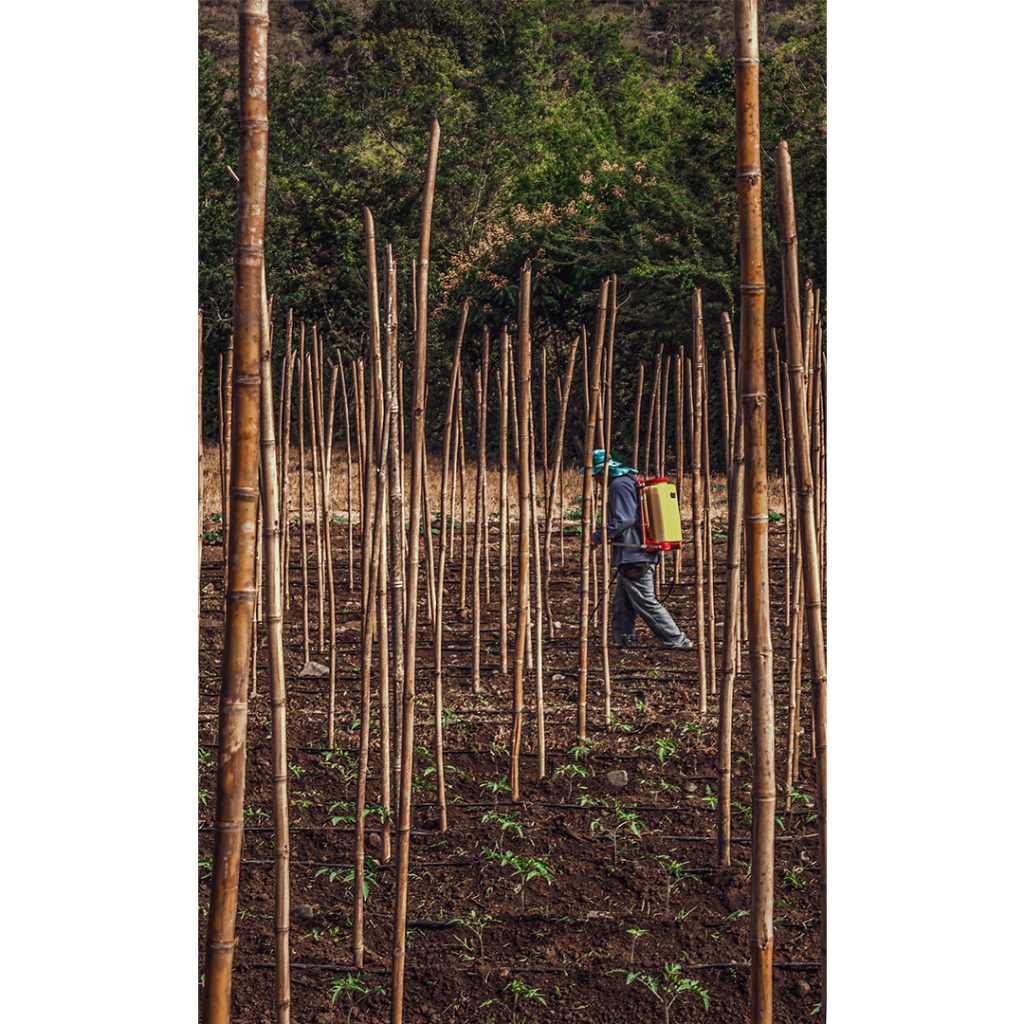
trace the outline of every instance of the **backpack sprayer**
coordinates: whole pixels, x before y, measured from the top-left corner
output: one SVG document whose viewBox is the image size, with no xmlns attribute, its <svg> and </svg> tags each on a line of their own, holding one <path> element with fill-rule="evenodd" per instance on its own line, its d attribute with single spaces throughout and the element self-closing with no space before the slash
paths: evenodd
<svg viewBox="0 0 1024 1024">
<path fill-rule="evenodd" d="M 644 548 L 649 551 L 665 551 L 680 548 L 682 541 L 681 521 L 676 486 L 666 478 L 643 478 L 637 477 Z"/>
</svg>

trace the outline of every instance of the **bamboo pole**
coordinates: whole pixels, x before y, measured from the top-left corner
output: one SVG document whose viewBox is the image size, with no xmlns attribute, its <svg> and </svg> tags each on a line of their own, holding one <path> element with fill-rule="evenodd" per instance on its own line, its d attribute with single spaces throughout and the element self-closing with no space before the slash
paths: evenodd
<svg viewBox="0 0 1024 1024">
<path fill-rule="evenodd" d="M 546 503 L 549 510 L 545 526 L 544 559 L 545 570 L 544 579 L 544 599 L 547 611 L 549 638 L 554 640 L 554 618 L 551 610 L 550 593 L 551 558 L 551 542 L 554 516 L 553 512 L 555 493 L 562 495 L 562 475 L 565 433 L 570 388 L 580 337 L 576 335 L 570 348 L 565 377 L 566 383 L 564 388 L 559 385 L 558 393 L 559 403 L 559 413 L 556 434 L 556 448 L 550 483 L 550 491 Z M 560 510 L 559 517 L 559 530 L 564 542 L 564 523 Z"/>
<path fill-rule="evenodd" d="M 267 40 L 269 19 L 266 0 L 239 0 L 240 183 L 236 223 L 234 270 L 234 325 L 238 340 L 232 392 L 237 405 L 231 431 L 230 518 L 236 528 L 230 533 L 223 666 L 218 723 L 218 754 L 213 871 L 206 947 L 205 1020 L 209 1024 L 228 1024 L 231 1013 L 231 986 L 242 845 L 245 786 L 247 691 L 254 597 L 256 505 L 258 496 L 260 375 L 260 327 L 267 156 Z"/>
<path fill-rule="evenodd" d="M 770 330 L 774 359 L 774 368 L 780 460 L 780 474 L 782 478 L 783 501 L 784 505 L 783 513 L 785 529 L 787 558 L 784 566 L 785 576 L 784 582 L 785 604 L 785 626 L 788 631 L 791 623 L 790 601 L 791 587 L 790 564 L 788 556 L 791 536 L 791 512 L 789 498 L 789 481 L 787 461 L 787 433 L 782 390 L 779 348 L 775 329 Z"/>
<path fill-rule="evenodd" d="M 322 536 L 322 493 L 321 462 L 317 435 L 318 419 L 315 397 L 316 383 L 314 365 L 315 367 L 316 329 L 314 325 L 313 353 L 306 353 L 306 371 L 307 399 L 310 415 L 309 427 L 310 431 L 311 475 L 314 519 L 313 528 L 315 543 L 317 590 L 318 652 L 323 653 L 325 649 L 324 614 L 324 558 Z"/>
<path fill-rule="evenodd" d="M 708 626 L 708 673 L 710 689 L 713 695 L 717 693 L 716 639 L 717 639 L 714 571 L 714 556 L 711 508 L 712 504 L 709 419 L 710 391 L 707 365 L 708 361 L 703 328 L 703 318 L 700 326 L 703 371 L 702 376 L 702 404 L 703 408 L 702 429 L 702 448 L 704 471 L 704 513 L 703 522 L 707 572 Z"/>
<path fill-rule="evenodd" d="M 480 631 L 481 627 L 481 598 L 480 589 L 482 536 L 484 452 L 483 427 L 483 408 L 484 402 L 481 379 L 481 372 L 478 368 L 474 374 L 474 391 L 477 428 L 477 465 L 475 495 L 475 509 L 472 596 L 472 652 L 471 681 L 474 692 L 479 692 L 481 687 L 480 673 L 481 653 Z"/>
<path fill-rule="evenodd" d="M 499 375 L 500 391 L 499 414 L 499 588 L 500 604 L 499 617 L 501 674 L 505 676 L 508 672 L 508 541 L 508 431 L 510 358 L 508 330 L 503 324 L 500 336 L 500 366 Z"/>
<path fill-rule="evenodd" d="M 658 351 L 655 362 L 655 375 L 652 387 L 652 398 L 648 411 L 645 446 L 644 451 L 644 465 L 643 474 L 646 478 L 650 474 L 650 460 L 655 411 L 658 407 L 660 392 L 660 384 L 662 368 L 662 356 L 663 346 L 659 345 Z"/>
<path fill-rule="evenodd" d="M 203 324 L 202 309 L 198 313 L 198 563 L 199 585 L 202 586 L 202 559 L 204 524 L 203 510 L 204 490 L 203 435 Z"/>
<path fill-rule="evenodd" d="M 300 552 L 302 564 L 303 651 L 303 664 L 310 662 L 309 611 L 308 547 L 306 533 L 305 500 L 305 480 L 306 472 L 304 418 L 305 400 L 304 384 L 306 373 L 305 330 L 304 321 L 300 323 L 298 391 L 299 483 Z"/>
<path fill-rule="evenodd" d="M 693 293 L 693 355 L 690 361 L 689 397 L 690 401 L 691 470 L 691 517 L 695 580 L 699 701 L 699 710 L 703 715 L 707 710 L 707 641 L 705 629 L 705 597 L 704 578 L 705 566 L 703 520 L 704 515 L 703 462 L 703 326 L 701 289 L 697 288 Z"/>
<path fill-rule="evenodd" d="M 542 780 L 547 775 L 546 748 L 546 717 L 543 668 L 543 577 L 538 516 L 537 486 L 536 441 L 531 394 L 529 419 L 530 431 L 530 463 L 529 470 L 530 482 L 529 505 L 533 540 L 531 550 L 537 552 L 537 557 L 533 558 L 536 635 L 534 671 L 535 680 L 537 777 Z"/>
<path fill-rule="evenodd" d="M 464 618 L 467 611 L 467 585 L 468 579 L 467 544 L 466 465 L 466 447 L 463 408 L 463 380 L 460 368 L 457 405 L 458 409 L 458 441 L 460 512 L 460 598 L 459 609 L 460 617 Z"/>
<path fill-rule="evenodd" d="M 722 351 L 719 357 L 719 386 L 721 413 L 721 425 L 723 449 L 723 463 L 727 484 L 732 472 L 732 454 L 729 443 L 730 435 L 730 417 L 728 383 L 728 373 L 725 353 Z"/>
<path fill-rule="evenodd" d="M 745 472 L 745 444 L 743 424 L 743 408 L 735 407 L 735 420 L 732 436 L 731 473 L 728 484 L 728 506 L 727 577 L 723 650 L 723 673 L 719 696 L 718 745 L 718 784 L 717 801 L 718 823 L 718 862 L 721 867 L 731 866 L 731 759 L 734 686 L 739 667 L 739 636 L 743 531 Z M 728 313 L 722 312 L 723 331 L 731 352 L 732 340 Z"/>
<path fill-rule="evenodd" d="M 604 415 L 604 446 L 606 455 L 602 477 L 603 512 L 602 517 L 602 599 L 601 644 L 605 724 L 610 725 L 612 718 L 612 692 L 609 649 L 609 619 L 611 592 L 611 577 L 610 548 L 607 531 L 607 507 L 610 465 L 612 456 L 612 411 L 614 352 L 614 333 L 617 304 L 617 274 L 611 275 L 610 308 L 607 324 L 607 338 L 604 344 L 605 386 Z"/>
<path fill-rule="evenodd" d="M 333 442 L 335 430 L 335 420 L 337 387 L 339 371 L 338 363 L 332 363 L 329 389 L 328 416 L 326 435 L 326 445 L 325 506 L 326 516 L 331 517 L 331 485 L 333 454 Z"/>
<path fill-rule="evenodd" d="M 290 1024 L 290 869 L 286 689 L 283 641 L 280 511 L 271 373 L 271 342 L 264 275 L 262 284 L 261 365 L 261 490 L 264 530 L 264 570 L 271 704 L 275 881 L 275 1019 L 278 1024 Z"/>
<path fill-rule="evenodd" d="M 348 588 L 351 593 L 354 589 L 354 542 L 353 529 L 352 464 L 350 418 L 347 387 L 343 362 L 340 358 L 338 362 L 341 381 L 345 427 L 346 457 L 347 509 L 348 546 L 347 553 L 348 579 Z"/>
<path fill-rule="evenodd" d="M 560 552 L 560 566 L 564 568 L 565 560 L 565 539 L 564 516 L 564 484 L 561 474 L 561 459 L 558 465 L 558 483 L 557 487 L 558 503 L 559 542 Z M 556 379 L 559 402 L 561 406 L 563 392 L 562 381 L 560 377 Z M 546 595 L 548 600 L 550 605 L 550 596 Z"/>
<path fill-rule="evenodd" d="M 282 483 L 280 517 L 282 532 L 282 572 L 284 592 L 284 612 L 290 610 L 290 575 L 289 571 L 291 546 L 290 539 L 290 465 L 291 411 L 294 369 L 296 356 L 292 349 L 292 311 L 289 310 L 288 327 L 286 345 L 286 373 L 280 444 L 282 450 L 281 463 L 281 477 Z"/>
<path fill-rule="evenodd" d="M 224 404 L 224 353 L 218 353 L 218 423 L 219 457 L 220 507 L 221 516 L 222 550 L 225 554 L 224 561 L 226 567 L 226 553 L 227 549 L 226 540 L 225 519 L 228 499 L 227 495 L 228 483 L 226 468 L 226 447 L 227 443 Z"/>
<path fill-rule="evenodd" d="M 447 504 L 452 423 L 457 393 L 463 341 L 469 310 L 469 299 L 464 302 L 456 339 L 449 387 L 443 446 L 440 506 L 442 515 L 441 521 L 437 579 L 436 583 L 433 646 L 434 688 L 434 732 L 435 762 L 440 830 L 447 831 L 447 814 L 443 746 L 443 710 L 442 653 L 444 618 L 443 610 L 445 567 L 449 538 L 444 519 Z"/>
<path fill-rule="evenodd" d="M 423 465 L 424 485 L 422 489 L 423 529 L 425 542 L 428 623 L 433 626 L 436 615 L 436 589 L 433 532 L 427 482 L 428 478 L 428 466 L 425 438 L 421 438 L 419 446 L 420 450 L 419 455 Z M 443 534 L 444 508 L 438 509 L 439 535 Z"/>
<path fill-rule="evenodd" d="M 594 483 L 593 476 L 593 450 L 600 392 L 600 372 L 609 286 L 607 277 L 601 283 L 598 303 L 597 322 L 591 355 L 591 364 L 588 376 L 589 384 L 588 411 L 584 445 L 584 463 L 580 550 L 581 572 L 578 665 L 578 683 L 576 733 L 577 743 L 581 743 L 587 737 L 587 692 L 589 609 L 590 599 L 591 537 Z"/>
<path fill-rule="evenodd" d="M 482 474 L 481 498 L 483 521 L 483 534 L 482 538 L 485 576 L 485 600 L 489 605 L 491 598 L 491 583 L 489 545 L 488 484 L 487 471 L 487 435 L 488 419 L 487 394 L 489 375 L 490 341 L 489 328 L 485 325 L 482 332 L 481 371 L 481 389 L 482 403 L 479 424 L 479 436 L 478 440 L 479 460 L 478 474 Z"/>
<path fill-rule="evenodd" d="M 783 261 L 783 289 L 787 359 L 791 388 L 791 412 L 793 423 L 793 445 L 799 501 L 799 526 L 804 594 L 803 604 L 809 634 L 812 677 L 812 709 L 815 737 L 821 916 L 822 1007 L 826 1005 L 827 786 L 826 719 L 827 675 L 823 630 L 819 568 L 806 403 L 803 399 L 803 362 L 799 336 L 800 314 L 798 302 L 798 247 L 790 161 L 787 143 L 783 139 L 776 151 L 776 188 L 780 228 L 780 245 Z"/>
<path fill-rule="evenodd" d="M 518 438 L 519 560 L 518 589 L 518 605 L 513 686 L 513 709 L 510 747 L 511 753 L 511 797 L 514 802 L 520 800 L 520 753 L 524 704 L 524 661 L 529 614 L 530 532 L 529 505 L 529 416 L 531 361 L 530 313 L 531 264 L 528 258 L 520 271 L 518 322 Z"/>
<path fill-rule="evenodd" d="M 734 0 L 736 59 L 735 68 L 736 92 L 737 180 L 740 232 L 740 360 L 745 442 L 745 544 L 751 675 L 753 750 L 752 898 L 750 920 L 751 992 L 751 1020 L 757 1024 L 770 1024 L 772 1017 L 772 967 L 773 953 L 775 788 L 773 675 L 769 601 L 765 346 L 764 331 L 765 293 L 762 235 L 757 8 L 756 0 Z"/>
<path fill-rule="evenodd" d="M 432 120 L 420 226 L 420 240 L 416 279 L 417 310 L 416 317 L 412 422 L 414 455 L 410 483 L 410 516 L 409 549 L 407 571 L 405 634 L 407 638 L 403 698 L 402 763 L 399 813 L 391 982 L 391 1024 L 403 1024 L 409 860 L 411 829 L 411 804 L 414 763 L 415 666 L 419 554 L 419 512 L 423 482 L 423 464 L 421 457 L 424 430 L 427 333 L 427 296 L 430 232 L 440 132 L 440 126 L 436 116 Z"/>
<path fill-rule="evenodd" d="M 224 426 L 225 446 L 224 450 L 225 480 L 229 483 L 222 517 L 224 548 L 225 553 L 229 548 L 229 541 L 231 506 L 230 486 L 232 454 L 231 445 L 231 430 L 233 411 L 233 388 L 235 343 L 234 332 L 229 337 L 229 342 L 225 360 L 224 397 Z M 227 558 L 225 558 L 225 583 L 227 579 Z"/>
<path fill-rule="evenodd" d="M 743 410 L 738 399 L 738 375 L 734 349 L 732 326 L 729 313 L 723 310 L 721 316 L 722 331 L 724 340 L 729 381 L 730 423 L 730 441 L 734 474 L 737 454 L 742 449 L 737 447 L 736 435 Z M 744 627 L 745 617 L 743 596 L 744 590 L 743 584 L 742 547 L 736 550 L 739 563 L 737 582 L 739 597 L 738 621 L 734 632 L 736 649 L 735 654 L 735 673 L 740 673 L 742 662 L 742 641 L 745 637 Z M 730 523 L 732 516 L 731 508 L 734 500 L 730 496 Z M 737 493 L 737 500 L 741 500 L 742 486 Z M 742 515 L 739 528 L 742 529 Z"/>
</svg>

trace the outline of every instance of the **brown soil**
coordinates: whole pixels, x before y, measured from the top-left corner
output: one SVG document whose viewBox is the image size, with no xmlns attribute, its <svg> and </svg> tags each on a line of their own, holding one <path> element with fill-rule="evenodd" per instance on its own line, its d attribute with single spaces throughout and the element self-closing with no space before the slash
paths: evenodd
<svg viewBox="0 0 1024 1024">
<path fill-rule="evenodd" d="M 408 1022 L 550 1021 L 613 1024 L 664 1020 L 655 998 L 639 980 L 628 986 L 623 969 L 656 975 L 674 961 L 709 994 L 707 1015 L 697 994 L 684 993 L 673 1008 L 673 1020 L 746 1021 L 748 996 L 749 818 L 751 767 L 750 702 L 746 658 L 737 685 L 734 730 L 734 865 L 729 871 L 716 868 L 716 814 L 706 797 L 714 791 L 717 699 L 709 697 L 709 714 L 699 716 L 695 654 L 662 651 L 641 622 L 636 650 L 611 652 L 614 727 L 605 727 L 598 619 L 592 620 L 589 686 L 592 752 L 577 762 L 567 754 L 574 737 L 578 604 L 578 537 L 567 538 L 564 568 L 555 548 L 552 603 L 560 637 L 544 643 L 549 779 L 537 780 L 533 715 L 524 726 L 523 802 L 496 801 L 479 783 L 509 777 L 511 678 L 499 675 L 496 528 L 491 534 L 492 603 L 484 606 L 483 695 L 474 698 L 470 684 L 471 617 L 459 615 L 459 551 L 449 562 L 446 598 L 445 694 L 450 717 L 445 731 L 449 830 L 438 832 L 433 779 L 431 636 L 421 582 L 416 773 L 406 1014 Z M 355 800 L 359 629 L 357 597 L 347 589 L 346 538 L 335 536 L 338 607 L 338 746 L 350 752 L 335 768 L 325 760 L 327 680 L 297 680 L 302 661 L 301 570 L 296 536 L 291 567 L 292 606 L 286 618 L 292 879 L 292 1019 L 299 1024 L 349 1020 L 344 997 L 331 1005 L 330 986 L 351 964 L 351 883 L 315 876 L 318 865 L 351 865 L 354 840 L 351 821 L 330 825 L 334 802 Z M 808 1022 L 820 997 L 818 880 L 808 683 L 804 688 L 800 794 L 791 814 L 782 813 L 789 647 L 784 626 L 784 523 L 771 523 L 777 774 L 780 791 L 775 884 L 775 1020 Z M 266 650 L 260 628 L 259 693 L 250 701 L 245 834 L 233 990 L 233 1019 L 240 1024 L 271 1024 L 273 1017 L 273 847 Z M 200 806 L 199 858 L 212 854 L 223 578 L 220 546 L 204 551 L 200 665 L 200 788 L 210 795 Z M 367 901 L 365 982 L 374 990 L 351 1013 L 352 1022 L 387 1022 L 393 888 L 391 865 L 382 865 Z M 483 853 L 489 847 L 546 860 L 555 874 L 550 885 L 537 878 L 519 893 L 509 869 Z M 695 636 L 691 554 L 683 550 L 683 582 L 661 590 L 667 606 L 687 632 Z M 627 834 L 614 846 L 607 833 L 616 822 L 615 803 L 641 820 L 640 838 Z M 686 862 L 694 877 L 683 879 L 668 898 L 659 855 Z M 724 538 L 715 544 L 717 630 L 722 634 L 725 569 Z M 209 870 L 200 863 L 199 970 L 203 969 Z M 493 916 L 481 953 L 471 930 L 455 921 L 475 911 Z M 311 657 L 326 662 L 318 651 L 316 568 L 310 574 Z M 515 818 L 525 835 L 520 838 L 481 818 L 491 810 Z M 545 1004 L 522 994 L 514 1008 L 511 981 L 534 988 Z M 625 789 L 613 790 L 605 775 L 618 767 L 629 772 Z M 372 755 L 368 800 L 379 800 L 379 775 Z M 566 763 L 582 765 L 586 778 L 550 774 Z M 380 854 L 379 825 L 368 837 L 369 854 Z M 533 705 L 533 677 L 526 682 L 528 712 Z"/>
</svg>

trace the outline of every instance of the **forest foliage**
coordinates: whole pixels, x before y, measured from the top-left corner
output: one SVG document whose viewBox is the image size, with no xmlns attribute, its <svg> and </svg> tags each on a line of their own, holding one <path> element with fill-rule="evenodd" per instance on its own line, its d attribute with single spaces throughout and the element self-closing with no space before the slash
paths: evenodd
<svg viewBox="0 0 1024 1024">
<path fill-rule="evenodd" d="M 709 350 L 720 347 L 719 312 L 737 307 L 738 268 L 731 4 L 572 0 L 271 0 L 269 180 L 266 237 L 268 281 L 277 314 L 292 307 L 349 357 L 361 353 L 366 334 L 365 248 L 360 207 L 374 210 L 379 241 L 392 243 L 400 268 L 402 348 L 409 346 L 411 279 L 430 116 L 437 113 L 442 129 L 432 243 L 430 365 L 432 395 L 442 392 L 462 300 L 473 301 L 465 351 L 475 361 L 482 323 L 497 327 L 515 321 L 519 267 L 528 256 L 533 262 L 533 331 L 558 373 L 580 324 L 592 329 L 599 281 L 614 271 L 620 278 L 616 368 L 626 395 L 638 365 L 664 344 L 668 352 L 690 339 L 690 292 L 702 286 Z M 774 147 L 786 138 L 793 157 L 802 272 L 824 288 L 826 189 L 825 3 L 820 0 L 764 1 L 761 14 L 762 156 L 770 325 L 782 324 L 774 203 Z M 237 161 L 236 30 L 233 4 L 201 4 L 199 71 L 199 302 L 204 314 L 207 365 L 226 346 L 230 328 L 235 181 L 227 168 Z"/>
</svg>

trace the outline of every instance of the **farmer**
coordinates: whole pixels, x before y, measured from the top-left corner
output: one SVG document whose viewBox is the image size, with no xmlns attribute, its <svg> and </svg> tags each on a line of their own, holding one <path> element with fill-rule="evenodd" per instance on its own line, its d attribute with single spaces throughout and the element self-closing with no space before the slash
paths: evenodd
<svg viewBox="0 0 1024 1024">
<path fill-rule="evenodd" d="M 648 551 L 643 545 L 639 492 L 636 470 L 622 465 L 613 459 L 609 460 L 607 510 L 602 520 L 611 548 L 611 565 L 617 568 L 616 584 L 611 610 L 612 643 L 617 647 L 628 648 L 634 645 L 634 627 L 637 614 L 643 619 L 665 648 L 691 651 L 695 646 L 655 597 L 653 575 L 661 554 L 657 551 Z M 606 452 L 600 449 L 593 452 L 593 476 L 603 475 Z M 601 529 L 592 534 L 592 547 L 601 543 Z"/>
</svg>

